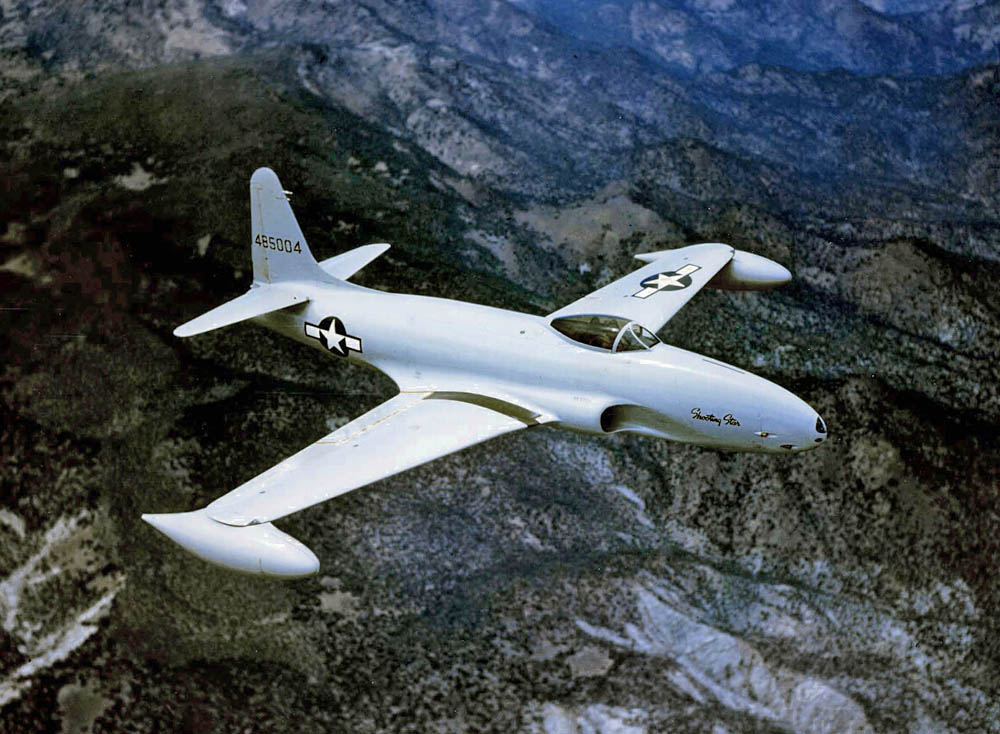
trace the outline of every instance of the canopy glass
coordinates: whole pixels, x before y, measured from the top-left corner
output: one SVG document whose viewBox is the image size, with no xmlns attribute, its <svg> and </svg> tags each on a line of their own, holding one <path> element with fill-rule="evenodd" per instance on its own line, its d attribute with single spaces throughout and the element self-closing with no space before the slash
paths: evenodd
<svg viewBox="0 0 1000 734">
<path fill-rule="evenodd" d="M 659 343 L 659 339 L 652 333 L 637 323 L 618 317 L 599 315 L 581 315 L 556 318 L 551 322 L 551 326 L 566 337 L 585 345 L 609 351 L 620 352 L 650 349 Z"/>
</svg>

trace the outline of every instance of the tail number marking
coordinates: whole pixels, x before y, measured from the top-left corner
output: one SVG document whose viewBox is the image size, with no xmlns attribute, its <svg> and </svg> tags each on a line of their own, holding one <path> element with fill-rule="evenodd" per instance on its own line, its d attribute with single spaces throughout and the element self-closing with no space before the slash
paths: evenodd
<svg viewBox="0 0 1000 734">
<path fill-rule="evenodd" d="M 266 235 L 258 234 L 255 238 L 255 244 L 267 249 L 277 250 L 277 251 L 301 253 L 301 244 L 297 240 L 294 244 L 290 239 L 284 239 Z"/>
</svg>

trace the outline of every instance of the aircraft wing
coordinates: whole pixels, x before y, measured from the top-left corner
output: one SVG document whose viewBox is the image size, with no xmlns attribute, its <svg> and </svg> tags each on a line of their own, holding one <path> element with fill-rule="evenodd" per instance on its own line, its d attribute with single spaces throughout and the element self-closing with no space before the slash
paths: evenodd
<svg viewBox="0 0 1000 734">
<path fill-rule="evenodd" d="M 401 392 L 396 396 L 276 465 L 211 503 L 205 510 L 211 519 L 234 527 L 266 523 L 440 457 L 503 434 L 541 422 L 528 411 L 502 402 L 463 393 L 437 392 Z"/>
<path fill-rule="evenodd" d="M 645 261 L 649 264 L 552 313 L 551 317 L 592 314 L 623 317 L 637 322 L 656 333 L 672 317 L 733 258 L 735 250 L 731 246 L 719 243 L 706 243 L 676 249 L 636 255 L 637 259 Z"/>
</svg>

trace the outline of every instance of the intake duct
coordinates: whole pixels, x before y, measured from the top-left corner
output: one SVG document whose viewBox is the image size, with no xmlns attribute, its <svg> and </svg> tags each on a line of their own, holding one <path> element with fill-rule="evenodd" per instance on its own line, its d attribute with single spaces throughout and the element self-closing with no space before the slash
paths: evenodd
<svg viewBox="0 0 1000 734">
<path fill-rule="evenodd" d="M 602 430 L 607 433 L 627 431 L 644 435 L 673 440 L 694 440 L 699 435 L 689 427 L 649 408 L 631 404 L 611 405 L 602 412 L 600 422 Z"/>
</svg>

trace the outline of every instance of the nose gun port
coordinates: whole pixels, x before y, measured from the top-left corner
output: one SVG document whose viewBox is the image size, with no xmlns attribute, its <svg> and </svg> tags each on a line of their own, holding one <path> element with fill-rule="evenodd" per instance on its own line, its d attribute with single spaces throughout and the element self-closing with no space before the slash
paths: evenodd
<svg viewBox="0 0 1000 734">
<path fill-rule="evenodd" d="M 815 424 L 815 430 L 818 435 L 814 440 L 815 443 L 822 443 L 827 438 L 827 428 L 825 423 L 821 417 L 817 413 Z"/>
</svg>

